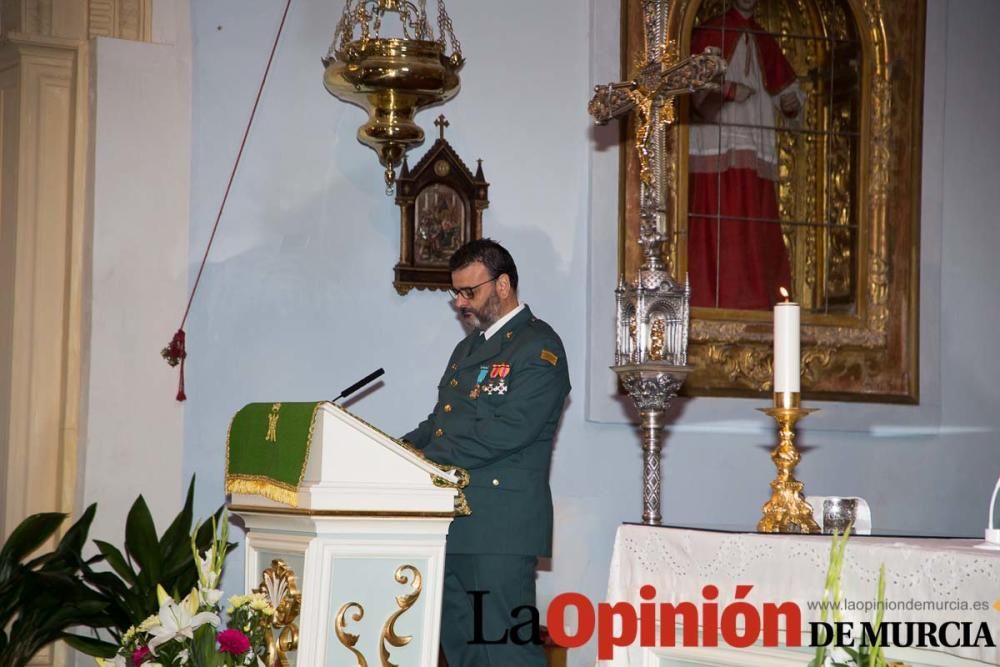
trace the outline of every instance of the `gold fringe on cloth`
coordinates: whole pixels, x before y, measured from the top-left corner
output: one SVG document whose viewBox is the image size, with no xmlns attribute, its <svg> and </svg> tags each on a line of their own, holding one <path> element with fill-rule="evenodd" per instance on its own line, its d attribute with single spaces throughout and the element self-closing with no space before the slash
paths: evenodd
<svg viewBox="0 0 1000 667">
<path fill-rule="evenodd" d="M 234 474 L 226 476 L 225 489 L 226 494 L 237 493 L 259 495 L 278 502 L 294 507 L 298 507 L 298 493 L 295 488 L 262 476 Z"/>
</svg>

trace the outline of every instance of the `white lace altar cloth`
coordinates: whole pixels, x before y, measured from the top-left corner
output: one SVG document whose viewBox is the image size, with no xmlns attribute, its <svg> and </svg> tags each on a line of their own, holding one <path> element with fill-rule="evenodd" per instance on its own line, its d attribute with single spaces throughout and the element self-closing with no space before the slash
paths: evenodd
<svg viewBox="0 0 1000 667">
<path fill-rule="evenodd" d="M 820 611 L 807 605 L 822 599 L 831 543 L 829 536 L 732 533 L 661 527 L 622 525 L 617 532 L 610 572 L 607 602 L 630 602 L 638 611 L 641 587 L 648 584 L 656 588 L 655 603 L 694 602 L 700 611 L 706 600 L 701 589 L 710 583 L 718 587 L 718 614 L 735 598 L 737 584 L 754 586 L 744 599 L 760 610 L 765 602 L 797 602 L 802 610 L 803 646 L 808 646 L 808 622 L 820 620 Z M 875 604 L 880 564 L 885 564 L 885 598 L 888 606 L 883 621 L 954 622 L 988 623 L 994 642 L 1000 643 L 1000 611 L 991 607 L 1000 597 L 1000 551 L 975 548 L 981 541 L 966 539 L 887 538 L 852 536 L 847 546 L 841 580 L 843 602 Z M 972 648 L 940 648 L 935 650 L 1000 665 L 1000 649 L 984 647 Z M 637 667 L 643 664 L 638 641 L 630 649 L 616 649 L 613 661 L 598 661 L 600 666 Z M 874 621 L 874 610 L 842 611 L 843 621 Z M 917 601 L 951 605 L 952 609 L 914 609 Z M 986 609 L 972 609 L 976 601 Z"/>
</svg>

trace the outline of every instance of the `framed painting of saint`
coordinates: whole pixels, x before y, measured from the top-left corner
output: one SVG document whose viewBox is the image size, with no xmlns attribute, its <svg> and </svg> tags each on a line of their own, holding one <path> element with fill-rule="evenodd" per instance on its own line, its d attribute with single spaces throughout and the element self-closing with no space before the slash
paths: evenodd
<svg viewBox="0 0 1000 667">
<path fill-rule="evenodd" d="M 695 368 L 685 387 L 691 395 L 763 395 L 771 389 L 771 311 L 783 287 L 803 306 L 802 341 L 803 394 L 817 398 L 906 403 L 918 401 L 917 333 L 920 150 L 925 0 L 623 0 L 623 65 L 626 70 L 643 61 L 647 28 L 659 26 L 667 61 L 717 48 L 728 65 L 719 86 L 680 98 L 662 146 L 657 181 L 667 204 L 668 264 L 679 282 L 690 281 L 692 312 L 688 358 Z M 623 150 L 620 269 L 630 277 L 639 265 L 639 161 L 633 150 Z M 643 20 L 655 8 L 659 23 Z"/>
<path fill-rule="evenodd" d="M 454 251 L 469 241 L 482 238 L 482 213 L 489 206 L 488 193 L 489 184 L 485 179 L 480 160 L 475 174 L 469 169 L 444 137 L 447 122 L 442 115 L 435 123 L 440 129 L 440 137 L 411 171 L 405 159 L 396 187 L 396 204 L 400 207 L 401 231 L 400 259 L 395 268 L 394 286 L 401 295 L 414 288 L 446 290 L 451 288 L 449 260 Z"/>
</svg>

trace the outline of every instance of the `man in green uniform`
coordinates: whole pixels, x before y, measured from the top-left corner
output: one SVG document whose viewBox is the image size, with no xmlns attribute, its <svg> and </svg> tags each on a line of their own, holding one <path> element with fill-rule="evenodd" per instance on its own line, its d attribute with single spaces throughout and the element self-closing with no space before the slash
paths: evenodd
<svg viewBox="0 0 1000 667">
<path fill-rule="evenodd" d="M 453 351 L 439 385 L 437 402 L 432 413 L 417 428 L 403 437 L 436 463 L 455 465 L 467 469 L 472 477 L 465 493 L 473 514 L 453 521 L 447 543 L 441 639 L 449 667 L 545 667 L 543 648 L 531 642 L 530 626 L 511 629 L 531 619 L 525 605 L 535 607 L 535 558 L 551 556 L 552 502 L 548 479 L 553 440 L 570 387 L 564 350 L 559 336 L 517 299 L 518 269 L 508 251 L 490 239 L 469 242 L 455 252 L 450 261 L 455 306 L 473 330 Z"/>
</svg>

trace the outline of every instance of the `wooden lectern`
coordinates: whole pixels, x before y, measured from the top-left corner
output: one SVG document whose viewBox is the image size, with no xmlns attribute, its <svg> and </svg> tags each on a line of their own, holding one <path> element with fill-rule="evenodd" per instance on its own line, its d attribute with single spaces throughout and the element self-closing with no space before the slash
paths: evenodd
<svg viewBox="0 0 1000 667">
<path fill-rule="evenodd" d="M 316 408 L 310 449 L 303 479 L 297 491 L 297 506 L 290 506 L 256 495 L 232 493 L 229 510 L 243 519 L 247 530 L 245 578 L 246 590 L 266 592 L 279 604 L 275 618 L 274 658 L 285 657 L 284 664 L 306 667 L 386 664 L 386 660 L 411 667 L 437 667 L 446 534 L 454 515 L 468 512 L 461 490 L 468 479 L 466 471 L 441 468 L 337 405 L 326 403 Z"/>
</svg>

